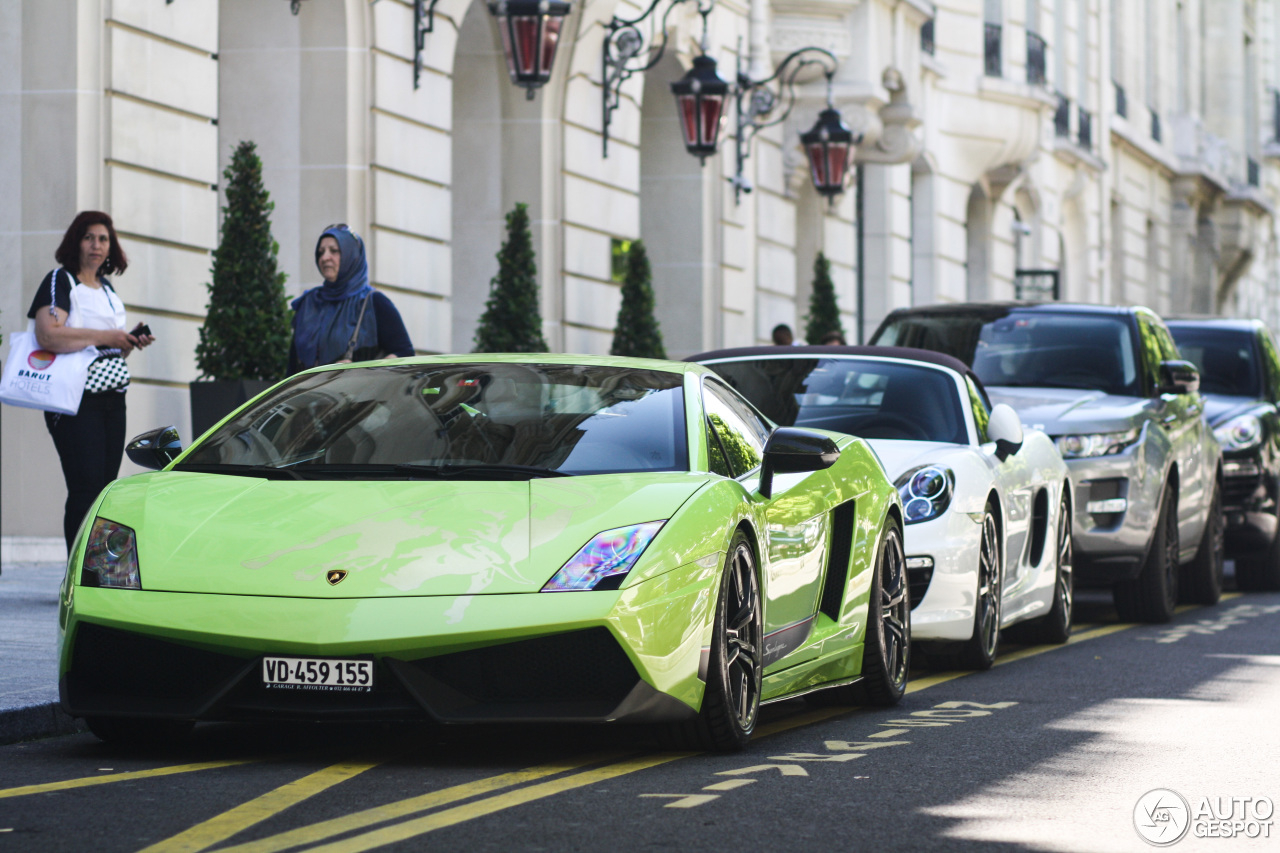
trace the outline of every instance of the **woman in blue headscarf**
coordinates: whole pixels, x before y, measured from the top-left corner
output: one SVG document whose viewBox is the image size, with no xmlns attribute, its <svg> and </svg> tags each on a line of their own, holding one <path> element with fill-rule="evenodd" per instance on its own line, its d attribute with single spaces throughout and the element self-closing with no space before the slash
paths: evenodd
<svg viewBox="0 0 1280 853">
<path fill-rule="evenodd" d="M 344 224 L 331 226 L 322 233 L 315 250 L 316 263 L 325 283 L 303 293 L 292 305 L 295 311 L 293 341 L 290 352 L 290 373 L 319 365 L 414 355 L 414 350 L 400 314 L 387 296 L 370 286 L 363 240 Z"/>
</svg>

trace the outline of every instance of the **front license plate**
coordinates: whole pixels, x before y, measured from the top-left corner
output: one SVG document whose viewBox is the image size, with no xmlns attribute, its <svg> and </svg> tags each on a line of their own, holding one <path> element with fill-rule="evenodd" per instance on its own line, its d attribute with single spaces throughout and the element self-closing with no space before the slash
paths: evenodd
<svg viewBox="0 0 1280 853">
<path fill-rule="evenodd" d="M 331 659 L 280 657 L 265 657 L 262 662 L 262 677 L 264 686 L 269 689 L 315 690 L 343 692 L 371 692 L 374 682 L 374 662 L 369 660 Z"/>
</svg>

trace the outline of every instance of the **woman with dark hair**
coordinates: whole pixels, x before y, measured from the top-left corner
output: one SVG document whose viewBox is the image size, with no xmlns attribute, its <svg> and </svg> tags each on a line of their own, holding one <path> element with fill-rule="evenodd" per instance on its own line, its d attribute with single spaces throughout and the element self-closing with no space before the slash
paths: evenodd
<svg viewBox="0 0 1280 853">
<path fill-rule="evenodd" d="M 110 363 L 154 342 L 149 329 L 142 324 L 127 333 L 125 307 L 105 275 L 124 272 L 128 264 L 109 215 L 98 211 L 83 211 L 74 218 L 54 256 L 61 266 L 45 276 L 37 290 L 27 317 L 34 318 L 36 339 L 41 347 L 55 353 L 75 352 L 94 345 L 101 355 L 91 370 L 91 383 L 114 387 L 94 392 L 87 387 L 75 416 L 45 413 L 46 425 L 57 448 L 68 492 L 64 512 L 63 527 L 68 549 L 86 512 L 102 489 L 118 476 L 125 443 L 125 393 L 128 373 Z"/>
<path fill-rule="evenodd" d="M 315 252 L 316 264 L 324 280 L 323 284 L 307 291 L 292 303 L 295 313 L 293 342 L 290 350 L 289 367 L 291 373 L 319 365 L 414 355 L 414 350 L 400 314 L 387 296 L 370 286 L 363 240 L 343 223 L 328 227 L 318 240 Z"/>
</svg>

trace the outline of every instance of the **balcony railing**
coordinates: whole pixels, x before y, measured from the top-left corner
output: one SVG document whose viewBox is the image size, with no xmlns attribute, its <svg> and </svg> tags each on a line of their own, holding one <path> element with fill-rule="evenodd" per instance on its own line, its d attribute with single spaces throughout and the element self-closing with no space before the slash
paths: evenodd
<svg viewBox="0 0 1280 853">
<path fill-rule="evenodd" d="M 1160 117 L 1157 111 L 1151 107 L 1151 139 L 1157 143 L 1162 142 L 1162 126 Z"/>
<path fill-rule="evenodd" d="M 1060 299 L 1060 271 L 1055 269 L 1016 269 L 1015 274 L 1015 298 L 1020 301 L 1028 300 L 1043 301 Z"/>
<path fill-rule="evenodd" d="M 1002 27 L 998 24 L 986 23 L 985 27 L 984 46 L 985 72 L 987 76 L 1002 77 Z"/>
<path fill-rule="evenodd" d="M 1055 132 L 1056 136 L 1062 138 L 1070 138 L 1070 114 L 1071 100 L 1064 94 L 1058 91 L 1057 95 L 1058 103 L 1054 118 Z"/>
<path fill-rule="evenodd" d="M 1247 175 L 1247 181 L 1248 185 L 1255 188 L 1260 186 L 1260 165 L 1258 161 L 1252 157 L 1246 157 Z"/>
<path fill-rule="evenodd" d="M 1124 87 L 1117 83 L 1113 83 L 1115 92 L 1115 112 L 1118 116 L 1127 118 L 1128 114 L 1127 95 Z"/>
<path fill-rule="evenodd" d="M 1043 38 L 1032 32 L 1027 32 L 1027 58 L 1026 62 L 1027 82 L 1034 86 L 1043 86 L 1047 83 L 1046 64 L 1046 44 Z"/>
<path fill-rule="evenodd" d="M 935 55 L 936 51 L 935 36 L 935 19 L 930 19 L 923 24 L 920 31 L 922 52 L 931 56 Z"/>
<path fill-rule="evenodd" d="M 1078 108 L 1077 112 L 1078 116 L 1078 129 L 1077 140 L 1079 147 L 1085 150 L 1092 150 L 1092 118 L 1091 113 L 1082 108 Z"/>
</svg>

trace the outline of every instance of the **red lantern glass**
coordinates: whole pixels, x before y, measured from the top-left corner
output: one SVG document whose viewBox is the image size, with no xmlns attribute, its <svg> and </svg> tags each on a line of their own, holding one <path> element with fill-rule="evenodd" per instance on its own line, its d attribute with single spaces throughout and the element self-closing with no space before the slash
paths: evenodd
<svg viewBox="0 0 1280 853">
<path fill-rule="evenodd" d="M 799 137 L 809 160 L 813 185 L 818 193 L 827 197 L 834 197 L 842 192 L 850 158 L 850 149 L 854 142 L 854 134 L 844 122 L 839 111 L 833 108 L 828 108 L 820 113 L 819 119 L 812 129 Z"/>
<path fill-rule="evenodd" d="M 725 112 L 724 107 L 731 85 L 717 74 L 715 59 L 702 54 L 694 59 L 693 67 L 682 79 L 671 84 L 672 91 L 676 98 L 682 133 L 687 151 L 705 162 L 705 158 L 716 153 Z"/>
<path fill-rule="evenodd" d="M 562 0 L 502 0 L 488 5 L 490 12 L 497 19 L 508 70 L 512 83 L 527 90 L 527 97 L 532 99 L 536 90 L 549 80 L 554 63 L 564 18 L 570 12 L 571 4 Z"/>
</svg>

